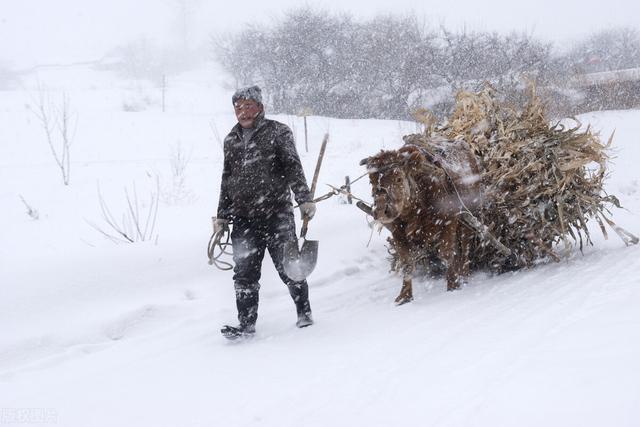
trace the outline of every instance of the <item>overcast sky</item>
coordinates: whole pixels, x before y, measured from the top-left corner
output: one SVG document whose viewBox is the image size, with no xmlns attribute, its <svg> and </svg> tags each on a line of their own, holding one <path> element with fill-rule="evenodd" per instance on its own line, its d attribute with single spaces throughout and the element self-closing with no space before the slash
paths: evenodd
<svg viewBox="0 0 640 427">
<path fill-rule="evenodd" d="M 180 2 L 185 1 L 194 5 L 192 25 L 194 40 L 204 40 L 207 34 L 216 31 L 231 31 L 250 21 L 266 21 L 302 3 L 294 0 L 229 0 L 0 0 L 0 61 L 19 68 L 41 63 L 62 63 L 100 58 L 109 48 L 141 36 L 162 41 L 176 35 Z M 467 28 L 508 32 L 514 30 L 527 32 L 541 38 L 566 42 L 576 39 L 588 32 L 619 25 L 635 26 L 640 31 L 640 0 L 567 0 L 541 0 L 521 2 L 510 0 L 481 0 L 432 1 L 402 0 L 327 0 L 305 3 L 316 8 L 346 12 L 365 18 L 381 12 L 410 13 L 416 14 L 435 26 L 443 24 L 452 29 Z"/>
</svg>

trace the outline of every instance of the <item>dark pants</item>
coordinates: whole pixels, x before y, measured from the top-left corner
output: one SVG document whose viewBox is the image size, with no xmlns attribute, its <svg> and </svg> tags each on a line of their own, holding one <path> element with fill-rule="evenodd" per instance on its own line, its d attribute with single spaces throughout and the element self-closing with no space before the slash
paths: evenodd
<svg viewBox="0 0 640 427">
<path fill-rule="evenodd" d="M 275 267 L 282 281 L 288 286 L 289 292 L 295 304 L 298 315 L 311 312 L 308 296 L 308 285 L 306 281 L 293 281 L 284 273 L 283 266 L 284 246 L 285 242 L 296 240 L 294 218 L 293 213 L 285 212 L 264 217 L 244 218 L 234 218 L 231 236 L 233 248 L 233 257 L 235 265 L 233 278 L 235 287 L 238 316 L 241 325 L 255 325 L 257 318 L 262 259 L 267 248 Z"/>
</svg>

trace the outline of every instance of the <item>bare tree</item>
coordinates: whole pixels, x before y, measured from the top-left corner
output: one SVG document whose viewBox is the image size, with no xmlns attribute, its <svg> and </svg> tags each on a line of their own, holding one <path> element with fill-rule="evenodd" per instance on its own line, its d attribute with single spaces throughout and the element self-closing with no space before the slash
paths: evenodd
<svg viewBox="0 0 640 427">
<path fill-rule="evenodd" d="M 77 119 L 70 109 L 70 103 L 68 95 L 64 91 L 59 105 L 54 104 L 42 86 L 38 86 L 38 98 L 36 102 L 35 108 L 30 107 L 30 109 L 37 118 L 45 134 L 47 143 L 54 159 L 60 170 L 64 185 L 69 185 L 71 168 L 70 155 L 70 148 L 74 137 L 77 124 Z"/>
<path fill-rule="evenodd" d="M 574 72 L 581 73 L 588 73 L 617 70 L 640 67 L 640 33 L 636 28 L 628 27 L 620 27 L 606 29 L 590 35 L 585 39 L 574 46 L 565 57 Z"/>
<path fill-rule="evenodd" d="M 523 89 L 523 77 L 538 80 L 543 77 L 550 58 L 551 45 L 538 41 L 528 34 L 501 35 L 487 32 L 449 31 L 445 27 L 436 32 L 414 16 L 380 15 L 365 21 L 356 21 L 349 16 L 304 7 L 289 11 L 269 25 L 251 25 L 234 34 L 215 39 L 214 48 L 217 58 L 226 70 L 236 78 L 236 84 L 258 83 L 263 85 L 270 108 L 279 113 L 298 114 L 304 109 L 311 110 L 312 114 L 346 118 L 369 118 L 408 119 L 415 108 L 422 106 L 433 107 L 433 102 L 440 102 L 444 90 L 448 99 L 457 89 L 472 88 L 488 80 L 499 89 L 518 95 Z"/>
<path fill-rule="evenodd" d="M 162 198 L 163 202 L 170 205 L 176 205 L 182 203 L 194 201 L 194 196 L 187 186 L 187 176 L 186 172 L 191 159 L 191 153 L 186 153 L 180 142 L 178 143 L 170 147 L 170 155 L 171 183 L 168 185 L 163 185 Z"/>
</svg>

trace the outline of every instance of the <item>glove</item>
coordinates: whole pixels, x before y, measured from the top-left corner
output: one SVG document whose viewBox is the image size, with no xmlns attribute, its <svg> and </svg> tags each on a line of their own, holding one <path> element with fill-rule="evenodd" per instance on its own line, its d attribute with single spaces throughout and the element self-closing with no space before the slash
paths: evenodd
<svg viewBox="0 0 640 427">
<path fill-rule="evenodd" d="M 300 207 L 302 218 L 307 217 L 311 220 L 315 214 L 316 210 L 316 206 L 314 202 L 306 202 L 302 204 L 301 203 Z"/>
<path fill-rule="evenodd" d="M 224 232 L 229 230 L 229 220 L 221 218 L 216 218 L 214 221 L 213 226 L 214 234 L 220 232 Z"/>
</svg>

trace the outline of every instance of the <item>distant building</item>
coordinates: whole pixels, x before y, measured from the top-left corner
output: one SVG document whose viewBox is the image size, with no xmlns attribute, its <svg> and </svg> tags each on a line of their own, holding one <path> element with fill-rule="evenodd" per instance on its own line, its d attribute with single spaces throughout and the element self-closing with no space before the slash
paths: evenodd
<svg viewBox="0 0 640 427">
<path fill-rule="evenodd" d="M 628 109 L 640 107 L 640 68 L 632 68 L 628 69 L 584 74 L 575 76 L 570 82 L 570 86 L 580 91 L 583 95 L 583 100 L 578 109 L 584 111 L 619 109 Z"/>
</svg>

